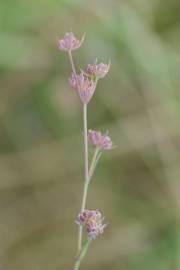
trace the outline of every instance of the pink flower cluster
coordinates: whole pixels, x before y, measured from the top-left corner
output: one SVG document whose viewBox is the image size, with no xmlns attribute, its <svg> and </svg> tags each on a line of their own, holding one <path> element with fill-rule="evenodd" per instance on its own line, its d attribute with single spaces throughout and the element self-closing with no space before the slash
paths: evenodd
<svg viewBox="0 0 180 270">
<path fill-rule="evenodd" d="M 99 131 L 93 130 L 89 130 L 88 133 L 88 139 L 90 143 L 94 146 L 98 147 L 103 150 L 108 150 L 112 149 L 113 145 L 113 144 L 110 137 L 106 134 L 103 134 Z"/>
<path fill-rule="evenodd" d="M 94 239 L 98 236 L 104 232 L 104 228 L 108 225 L 104 224 L 103 223 L 104 217 L 103 219 L 102 215 L 99 210 L 85 210 L 79 214 L 77 220 L 77 224 L 81 225 L 85 225 L 86 227 L 89 239 Z"/>
<path fill-rule="evenodd" d="M 86 70 L 81 72 L 79 75 L 75 74 L 77 72 L 73 71 L 74 72 L 69 80 L 71 86 L 76 89 L 82 103 L 84 104 L 88 104 L 92 97 L 96 88 L 96 86 L 98 79 L 102 78 L 108 73 L 110 66 L 110 64 L 106 64 L 102 63 L 98 64 L 96 62 L 93 64 L 88 64 Z M 85 34 L 80 41 L 76 38 L 72 32 L 69 32 L 65 34 L 64 38 L 59 40 L 58 43 L 58 48 L 63 51 L 67 52 L 71 52 L 71 51 L 79 48 L 82 44 L 84 40 Z M 71 55 L 70 56 L 69 54 L 71 65 L 73 61 Z"/>
<path fill-rule="evenodd" d="M 69 80 L 70 84 L 77 92 L 79 96 L 82 103 L 85 104 L 89 103 L 94 93 L 96 85 L 94 81 L 90 79 L 82 72 L 78 75 L 74 75 L 76 74 L 72 73 L 71 78 Z"/>
<path fill-rule="evenodd" d="M 85 34 L 82 38 L 80 42 L 77 38 L 76 38 L 72 32 L 67 32 L 64 37 L 63 39 L 58 40 L 58 45 L 59 49 L 67 52 L 69 51 L 78 49 L 82 44 L 85 36 Z"/>
<path fill-rule="evenodd" d="M 106 64 L 102 63 L 99 64 L 95 63 L 93 64 L 88 64 L 86 69 L 86 73 L 91 76 L 99 78 L 103 78 L 108 72 L 110 67 L 110 64 Z"/>
</svg>

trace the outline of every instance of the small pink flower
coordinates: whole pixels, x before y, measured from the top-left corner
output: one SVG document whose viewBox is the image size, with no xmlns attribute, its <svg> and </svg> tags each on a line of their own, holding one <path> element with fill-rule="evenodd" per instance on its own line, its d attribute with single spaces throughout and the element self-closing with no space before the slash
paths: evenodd
<svg viewBox="0 0 180 270">
<path fill-rule="evenodd" d="M 106 134 L 103 134 L 99 131 L 93 130 L 89 130 L 88 133 L 88 138 L 90 143 L 95 146 L 101 148 L 99 149 L 108 150 L 112 149 L 113 145 L 113 144 L 110 137 Z"/>
<path fill-rule="evenodd" d="M 78 75 L 72 74 L 71 78 L 69 80 L 70 84 L 77 92 L 79 96 L 82 103 L 84 104 L 88 104 L 92 97 L 94 93 L 96 86 L 95 82 L 89 78 L 82 72 Z"/>
<path fill-rule="evenodd" d="M 102 215 L 99 210 L 85 210 L 79 214 L 77 220 L 77 224 L 81 225 L 85 225 L 87 230 L 88 236 L 91 240 L 96 238 L 98 236 L 104 232 L 104 228 L 108 225 L 104 224 L 103 223 L 104 217 L 103 219 Z"/>
<path fill-rule="evenodd" d="M 109 64 L 105 64 L 103 63 L 97 64 L 96 62 L 93 64 L 88 64 L 86 69 L 86 73 L 91 76 L 99 78 L 103 78 L 108 72 L 110 67 L 110 62 Z"/>
<path fill-rule="evenodd" d="M 82 38 L 80 42 L 77 38 L 76 38 L 72 32 L 67 32 L 64 37 L 63 39 L 58 40 L 58 47 L 59 49 L 67 52 L 73 50 L 78 49 L 82 44 L 84 40 L 85 35 L 84 34 Z"/>
</svg>

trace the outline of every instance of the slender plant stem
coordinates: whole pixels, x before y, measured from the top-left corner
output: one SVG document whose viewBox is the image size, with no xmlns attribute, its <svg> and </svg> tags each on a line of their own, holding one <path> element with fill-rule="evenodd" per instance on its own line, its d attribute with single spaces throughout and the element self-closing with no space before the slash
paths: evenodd
<svg viewBox="0 0 180 270">
<path fill-rule="evenodd" d="M 89 182 L 91 179 L 93 174 L 96 167 L 98 161 L 101 155 L 101 153 L 99 147 L 96 147 L 94 151 L 94 153 L 91 163 L 89 171 Z"/>
<path fill-rule="evenodd" d="M 74 270 L 78 270 L 82 261 L 86 254 L 88 249 L 91 242 L 89 239 L 85 242 L 85 243 L 81 250 L 81 251 L 78 257 L 77 258 L 75 263 Z"/>
<path fill-rule="evenodd" d="M 85 180 L 87 183 L 89 179 L 88 164 L 88 138 L 87 123 L 87 106 L 85 103 L 83 106 L 83 120 L 84 134 L 83 132 L 84 138 L 84 154 L 85 170 Z"/>
<path fill-rule="evenodd" d="M 88 158 L 88 145 L 87 128 L 87 106 L 85 103 L 83 106 L 83 127 L 84 145 L 84 163 L 85 167 L 84 174 L 85 181 L 84 182 L 84 187 L 82 201 L 81 208 L 81 212 L 83 212 L 85 210 L 87 195 L 89 183 Z M 83 229 L 82 225 L 80 226 L 79 227 L 78 245 L 78 252 L 81 250 L 82 246 L 82 239 Z"/>
<path fill-rule="evenodd" d="M 85 165 L 84 174 L 84 185 L 82 201 L 81 206 L 81 212 L 83 212 L 85 210 L 87 195 L 89 180 L 89 176 L 88 157 L 88 141 L 87 118 L 87 104 L 84 104 L 83 107 L 83 127 L 84 145 L 84 167 Z M 82 224 L 80 227 L 79 225 L 78 242 L 78 255 L 81 251 L 82 247 L 82 241 L 83 229 Z M 71 67 L 76 79 L 77 83 L 77 87 L 79 87 L 78 83 L 76 70 L 72 55 L 71 51 L 68 52 Z M 77 269 L 79 268 L 74 268 Z"/>
<path fill-rule="evenodd" d="M 73 60 L 72 53 L 70 50 L 68 53 L 71 67 L 74 74 L 77 79 L 77 75 L 75 65 Z"/>
</svg>

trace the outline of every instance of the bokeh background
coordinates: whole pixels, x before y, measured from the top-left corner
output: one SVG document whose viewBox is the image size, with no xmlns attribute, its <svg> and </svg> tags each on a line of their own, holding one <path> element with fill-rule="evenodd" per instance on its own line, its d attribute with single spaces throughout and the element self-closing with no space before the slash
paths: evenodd
<svg viewBox="0 0 180 270">
<path fill-rule="evenodd" d="M 72 28 L 79 39 L 85 31 L 86 38 L 82 48 L 73 53 L 77 66 L 82 68 L 88 63 L 92 63 L 96 57 L 103 62 L 111 61 L 111 68 L 109 74 L 99 82 L 97 90 L 89 107 L 89 127 L 103 131 L 109 130 L 111 136 L 117 147 L 112 151 L 106 151 L 99 164 L 90 188 L 88 199 L 88 207 L 101 209 L 109 224 L 107 230 L 98 240 L 94 241 L 84 262 L 81 269 L 145 270 L 180 270 L 180 236 L 179 232 L 180 198 L 180 65 L 180 0 L 90 0 L 37 0 L 1 0 L 0 5 L 0 183 L 0 270 L 58 270 L 73 269 L 74 258 L 77 242 L 77 226 L 74 221 L 79 211 L 83 184 L 82 109 L 74 91 L 68 85 L 70 70 L 67 55 L 57 49 L 57 39 Z"/>
</svg>

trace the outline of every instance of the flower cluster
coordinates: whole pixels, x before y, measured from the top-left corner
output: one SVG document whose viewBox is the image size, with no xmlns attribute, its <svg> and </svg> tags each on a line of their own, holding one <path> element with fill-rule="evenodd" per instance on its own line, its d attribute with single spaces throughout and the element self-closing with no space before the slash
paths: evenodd
<svg viewBox="0 0 180 270">
<path fill-rule="evenodd" d="M 88 133 L 88 138 L 90 143 L 94 146 L 98 147 L 103 150 L 108 150 L 112 149 L 113 145 L 113 144 L 110 137 L 106 134 L 103 134 L 99 131 L 93 130 L 89 130 Z"/>
<path fill-rule="evenodd" d="M 96 85 L 99 78 L 103 78 L 108 72 L 110 67 L 110 64 L 106 64 L 102 63 L 98 64 L 96 62 L 93 64 L 88 64 L 85 70 L 86 71 L 81 71 L 81 72 L 78 76 L 76 73 L 73 65 L 73 73 L 70 79 L 69 80 L 71 86 L 76 89 L 82 103 L 83 104 L 88 104 L 92 97 L 96 88 Z M 69 33 L 66 33 L 63 39 L 58 40 L 58 48 L 61 50 L 66 52 L 70 52 L 79 48 L 82 44 L 84 40 L 85 34 L 80 41 L 76 38 L 72 32 L 67 32 Z M 69 55 L 71 64 L 71 66 L 73 61 L 71 55 Z"/>
<path fill-rule="evenodd" d="M 98 78 L 102 78 L 108 73 L 110 66 L 110 64 L 106 64 L 102 63 L 99 64 L 95 63 L 93 64 L 88 64 L 86 68 L 86 73 L 91 76 L 95 78 L 97 77 Z"/>
<path fill-rule="evenodd" d="M 103 233 L 104 229 L 107 225 L 108 224 L 103 224 L 104 217 L 103 219 L 102 215 L 99 210 L 85 210 L 79 214 L 77 219 L 77 223 L 80 225 L 85 225 L 86 227 L 89 239 L 94 239 L 98 236 Z"/>
<path fill-rule="evenodd" d="M 74 75 L 76 74 L 72 73 L 71 78 L 69 80 L 70 84 L 77 92 L 82 103 L 84 104 L 88 104 L 92 97 L 94 93 L 96 85 L 94 81 L 90 79 L 82 72 L 78 75 Z"/>
<path fill-rule="evenodd" d="M 78 49 L 82 44 L 84 40 L 85 35 L 84 34 L 82 38 L 80 42 L 77 38 L 76 38 L 72 32 L 67 32 L 64 37 L 63 39 L 58 40 L 58 47 L 59 49 L 67 52 L 70 51 Z"/>
</svg>

